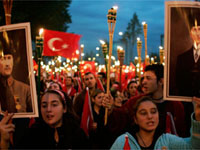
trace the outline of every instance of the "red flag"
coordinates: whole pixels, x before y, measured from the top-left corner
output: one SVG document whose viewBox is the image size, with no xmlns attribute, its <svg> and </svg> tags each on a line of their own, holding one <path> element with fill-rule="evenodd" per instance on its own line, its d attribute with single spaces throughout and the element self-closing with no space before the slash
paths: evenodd
<svg viewBox="0 0 200 150">
<path fill-rule="evenodd" d="M 34 71 L 37 71 L 38 70 L 38 66 L 35 60 L 33 58 L 33 65 Z"/>
<path fill-rule="evenodd" d="M 97 88 L 104 92 L 105 92 L 105 90 L 101 81 L 99 78 L 96 79 L 97 83 Z"/>
<path fill-rule="evenodd" d="M 131 148 L 129 144 L 128 135 L 125 135 L 125 143 L 123 149 L 124 150 L 131 150 Z"/>
<path fill-rule="evenodd" d="M 31 128 L 32 125 L 36 122 L 35 119 L 36 118 L 30 118 L 29 124 L 29 128 Z"/>
<path fill-rule="evenodd" d="M 69 33 L 56 31 L 48 30 L 45 29 L 44 32 L 44 41 L 43 56 L 61 56 L 66 58 L 70 58 L 75 57 L 76 53 L 74 52 L 80 47 L 78 47 L 79 45 L 78 44 L 81 36 L 76 34 Z"/>
<path fill-rule="evenodd" d="M 166 117 L 166 133 L 170 133 L 178 136 L 178 133 L 177 135 L 175 124 L 171 113 L 169 112 L 167 112 Z"/>
<path fill-rule="evenodd" d="M 78 92 L 79 94 L 82 90 L 81 81 L 79 77 L 74 78 L 77 80 L 78 88 Z"/>
<path fill-rule="evenodd" d="M 84 63 L 82 64 L 80 64 L 80 69 L 82 73 L 91 72 L 95 74 L 96 72 L 95 62 L 93 61 L 84 61 Z"/>
<path fill-rule="evenodd" d="M 93 116 L 92 111 L 90 98 L 89 94 L 89 90 L 87 86 L 86 88 L 86 93 L 84 103 L 82 115 L 81 122 L 81 126 L 79 126 L 83 129 L 87 136 L 89 136 L 89 132 L 91 125 L 92 127 L 93 121 Z"/>
</svg>

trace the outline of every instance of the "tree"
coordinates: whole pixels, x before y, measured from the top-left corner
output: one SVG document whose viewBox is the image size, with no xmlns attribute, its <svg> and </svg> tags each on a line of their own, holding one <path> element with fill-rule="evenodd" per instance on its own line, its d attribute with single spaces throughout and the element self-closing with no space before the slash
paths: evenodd
<svg viewBox="0 0 200 150">
<path fill-rule="evenodd" d="M 91 62 L 95 56 L 96 56 L 94 52 L 92 51 L 88 52 L 86 52 L 84 56 L 84 60 L 87 61 L 88 61 L 88 58 L 91 58 Z"/>
<path fill-rule="evenodd" d="M 142 33 L 142 27 L 140 23 L 136 13 L 135 14 L 134 12 L 133 17 L 128 24 L 128 25 L 125 32 L 122 37 L 121 41 L 126 45 L 124 46 L 127 46 L 125 50 L 126 50 L 125 55 L 125 60 L 127 60 L 129 61 L 125 63 L 130 63 L 128 62 L 133 61 L 133 49 L 136 42 L 137 37 Z"/>
<path fill-rule="evenodd" d="M 21 0 L 16 0 L 18 1 L 13 0 L 12 16 L 11 21 L 12 24 L 17 23 L 25 22 L 29 22 L 31 23 L 31 27 L 32 39 L 35 40 L 35 36 L 38 35 L 39 29 L 41 27 L 52 30 L 65 31 L 67 31 L 68 27 L 68 24 L 71 23 L 71 17 L 68 11 L 69 5 L 70 7 L 71 0 L 61 0 L 63 1 L 57 0 L 44 0 L 40 1 L 32 0 L 27 1 Z M 5 25 L 5 17 L 4 13 L 3 4 L 1 0 L 0 7 L 0 25 Z"/>
</svg>

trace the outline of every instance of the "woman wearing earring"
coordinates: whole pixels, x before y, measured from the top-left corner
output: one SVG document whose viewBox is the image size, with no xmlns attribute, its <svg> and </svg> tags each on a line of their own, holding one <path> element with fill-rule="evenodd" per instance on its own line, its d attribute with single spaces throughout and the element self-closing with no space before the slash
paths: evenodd
<svg viewBox="0 0 200 150">
<path fill-rule="evenodd" d="M 104 147 L 104 145 L 105 145 L 103 141 L 104 141 L 104 137 L 103 137 L 105 133 L 104 130 L 104 117 L 105 111 L 103 107 L 102 106 L 102 101 L 104 97 L 104 92 L 98 89 L 96 89 L 92 94 L 91 96 L 92 100 L 92 109 L 94 122 L 93 125 L 93 129 L 90 133 L 90 141 L 92 145 L 92 148 L 96 149 L 100 149 Z"/>
<path fill-rule="evenodd" d="M 128 132 L 118 137 L 117 139 L 112 146 L 111 149 L 122 149 L 124 148 L 125 140 L 127 142 L 125 139 L 126 136 L 128 136 L 128 141 L 129 145 L 131 149 L 182 149 L 186 149 L 199 148 L 200 146 L 199 137 L 198 139 L 200 124 L 200 106 L 200 99 L 194 98 L 192 99 L 196 102 L 195 107 L 195 112 L 192 116 L 192 136 L 189 138 L 181 138 L 171 134 L 159 134 L 158 130 L 159 116 L 158 110 L 154 102 L 149 98 L 151 97 L 143 97 L 137 101 L 133 108 L 133 118 L 135 122 L 135 126 L 131 132 L 129 134 Z"/>
<path fill-rule="evenodd" d="M 16 148 L 25 149 L 61 149 L 80 149 L 87 148 L 88 141 L 82 129 L 80 129 L 78 122 L 73 114 L 73 112 L 70 99 L 67 97 L 65 93 L 59 90 L 49 90 L 44 93 L 44 94 L 41 99 L 40 105 L 40 109 L 41 113 L 39 121 L 36 123 L 30 128 L 25 136 L 22 141 L 18 144 Z"/>
<path fill-rule="evenodd" d="M 130 98 L 134 96 L 137 96 L 138 95 L 137 86 L 137 82 L 135 81 L 130 81 L 127 86 L 127 90 L 128 98 Z"/>
</svg>

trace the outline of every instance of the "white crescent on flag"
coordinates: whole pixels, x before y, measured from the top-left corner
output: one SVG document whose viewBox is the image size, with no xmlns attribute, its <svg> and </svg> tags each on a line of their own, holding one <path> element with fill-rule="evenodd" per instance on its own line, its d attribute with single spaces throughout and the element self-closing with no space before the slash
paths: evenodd
<svg viewBox="0 0 200 150">
<path fill-rule="evenodd" d="M 55 41 L 62 41 L 60 42 L 64 41 L 60 38 L 56 37 L 55 38 L 51 38 L 47 43 L 49 48 L 53 51 L 62 51 L 60 50 L 68 48 L 68 46 L 65 42 L 61 47 L 63 48 L 59 49 L 56 49 L 53 44 L 54 44 Z"/>
<path fill-rule="evenodd" d="M 92 70 L 92 68 L 91 64 L 85 64 L 86 68 L 90 68 L 88 69 Z"/>
</svg>

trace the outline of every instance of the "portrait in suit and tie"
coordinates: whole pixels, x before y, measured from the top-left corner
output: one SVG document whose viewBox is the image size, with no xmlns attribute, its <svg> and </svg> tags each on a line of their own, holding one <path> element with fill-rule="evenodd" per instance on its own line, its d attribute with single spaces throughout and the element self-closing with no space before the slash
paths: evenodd
<svg viewBox="0 0 200 150">
<path fill-rule="evenodd" d="M 165 65 L 164 88 L 164 97 L 166 100 L 191 101 L 193 96 L 200 96 L 200 36 L 200 2 L 188 1 L 180 1 L 176 2 L 168 1 L 165 6 L 165 44 L 164 48 L 165 54 Z"/>
<path fill-rule="evenodd" d="M 191 10 L 187 16 L 188 26 L 190 34 L 189 35 L 192 41 L 192 44 L 190 48 L 177 56 L 176 71 L 176 84 L 178 91 L 178 95 L 185 96 L 190 96 L 188 97 L 196 96 L 200 97 L 200 18 L 199 20 L 200 16 L 199 9 L 191 9 Z"/>
</svg>

